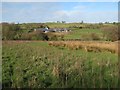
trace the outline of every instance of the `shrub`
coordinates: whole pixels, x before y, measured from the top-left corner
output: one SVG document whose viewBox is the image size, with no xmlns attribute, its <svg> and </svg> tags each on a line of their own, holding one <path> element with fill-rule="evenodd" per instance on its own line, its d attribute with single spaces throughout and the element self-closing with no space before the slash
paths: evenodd
<svg viewBox="0 0 120 90">
<path fill-rule="evenodd" d="M 100 40 L 100 37 L 95 33 L 91 33 L 90 36 L 92 39 L 93 40 Z"/>
<path fill-rule="evenodd" d="M 15 38 L 15 36 L 20 29 L 19 25 L 18 24 L 14 24 L 2 23 L 2 31 L 3 35 L 2 33 L 3 39 L 4 40 L 14 40 Z"/>
<path fill-rule="evenodd" d="M 17 34 L 14 36 L 14 40 L 20 40 L 21 38 L 21 34 Z"/>
<path fill-rule="evenodd" d="M 36 31 L 38 32 L 34 32 L 22 34 L 22 35 L 21 39 L 24 40 L 48 40 L 48 36 L 44 33 L 40 31 Z"/>
<path fill-rule="evenodd" d="M 89 34 L 84 34 L 81 36 L 81 40 L 100 40 L 100 37 L 95 33 L 91 33 Z"/>
<path fill-rule="evenodd" d="M 107 39 L 105 40 L 115 41 L 119 39 L 120 39 L 120 36 L 118 30 L 118 26 L 117 25 L 115 26 L 105 26 L 101 28 L 101 29 L 103 33 L 103 37 Z"/>
<path fill-rule="evenodd" d="M 59 38 L 55 35 L 51 33 L 47 33 L 47 35 L 49 39 L 47 40 L 53 41 L 51 40 L 57 41 L 58 39 Z"/>
<path fill-rule="evenodd" d="M 86 23 L 85 28 L 92 29 L 98 29 L 104 25 L 98 24 L 87 24 Z"/>
</svg>

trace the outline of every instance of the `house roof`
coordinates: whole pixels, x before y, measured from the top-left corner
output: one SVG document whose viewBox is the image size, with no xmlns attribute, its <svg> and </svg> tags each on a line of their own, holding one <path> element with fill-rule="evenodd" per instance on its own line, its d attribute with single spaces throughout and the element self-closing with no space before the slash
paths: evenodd
<svg viewBox="0 0 120 90">
<path fill-rule="evenodd" d="M 48 31 L 48 29 L 44 28 L 39 28 L 35 30 L 45 31 Z"/>
<path fill-rule="evenodd" d="M 69 29 L 66 28 L 53 28 L 49 29 L 43 28 L 39 28 L 35 30 L 46 31 L 64 31 Z"/>
</svg>

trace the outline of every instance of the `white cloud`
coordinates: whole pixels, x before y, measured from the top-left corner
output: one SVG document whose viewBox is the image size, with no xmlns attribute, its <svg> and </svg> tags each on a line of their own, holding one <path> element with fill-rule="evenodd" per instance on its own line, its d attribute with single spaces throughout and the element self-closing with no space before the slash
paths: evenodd
<svg viewBox="0 0 120 90">
<path fill-rule="evenodd" d="M 37 3 L 33 4 L 29 3 L 11 3 L 13 4 L 9 4 L 14 6 L 12 8 L 10 5 L 11 8 L 4 6 L 2 11 L 3 17 L 3 21 L 7 21 L 18 22 L 45 22 L 43 21 L 47 20 L 48 17 L 52 17 L 52 15 L 51 15 L 54 10 L 58 10 L 59 8 L 57 7 L 59 6 L 54 3 Z M 24 5 L 24 6 L 20 8 L 14 8 L 15 6 L 19 6 L 18 7 L 22 5 Z M 29 6 L 25 7 L 24 7 L 26 4 Z M 48 7 L 52 7 L 50 8 L 48 10 Z"/>
<path fill-rule="evenodd" d="M 118 12 L 116 11 L 91 11 L 89 12 L 85 10 L 89 7 L 80 6 L 76 6 L 75 8 L 74 6 L 72 10 L 67 10 L 69 11 L 65 10 L 62 10 L 56 11 L 53 13 L 53 17 L 50 19 L 48 20 L 53 21 L 51 20 L 56 21 L 60 21 L 64 20 L 68 22 L 81 22 L 83 20 L 86 22 L 105 22 L 106 21 L 111 22 L 116 21 L 117 23 L 118 17 Z"/>
<path fill-rule="evenodd" d="M 36 4 L 32 6 L 33 7 L 29 9 L 29 7 L 20 9 L 21 10 L 14 8 L 7 8 L 7 6 L 3 13 L 4 15 L 3 19 L 6 19 L 4 20 L 9 21 L 9 19 L 14 22 L 14 21 L 21 22 L 39 22 L 56 21 L 62 21 L 64 20 L 68 22 L 81 22 L 82 20 L 86 22 L 95 22 L 116 21 L 118 20 L 118 16 L 117 16 L 118 14 L 116 9 L 116 12 L 110 11 L 100 11 L 102 12 L 98 11 L 92 11 L 94 10 L 88 11 L 88 8 L 91 8 L 87 6 L 82 5 L 84 6 L 79 5 L 75 6 L 69 10 L 65 9 L 62 9 L 61 6 L 57 6 L 60 4 L 52 3 L 38 3 L 40 4 Z M 12 14 L 12 12 L 15 12 L 15 13 Z M 48 8 L 49 7 L 51 8 Z M 17 14 L 16 12 L 17 11 Z M 6 16 L 8 17 L 5 17 Z"/>
</svg>

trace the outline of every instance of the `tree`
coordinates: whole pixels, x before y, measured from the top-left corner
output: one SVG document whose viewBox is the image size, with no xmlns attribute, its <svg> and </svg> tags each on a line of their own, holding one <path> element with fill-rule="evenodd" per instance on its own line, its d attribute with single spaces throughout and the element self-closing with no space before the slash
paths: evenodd
<svg viewBox="0 0 120 90">
<path fill-rule="evenodd" d="M 62 21 L 62 23 L 66 23 L 66 21 Z"/>
<path fill-rule="evenodd" d="M 60 23 L 60 21 L 57 21 L 57 23 Z"/>
<path fill-rule="evenodd" d="M 3 22 L 2 27 L 2 31 L 3 35 L 1 36 L 3 36 L 3 40 L 11 40 L 15 39 L 15 36 L 20 29 L 19 25 L 17 24 L 10 24 L 6 23 L 5 25 Z"/>
<path fill-rule="evenodd" d="M 105 22 L 105 24 L 109 24 L 109 22 Z"/>
<path fill-rule="evenodd" d="M 83 24 L 84 23 L 82 19 L 81 24 Z"/>
<path fill-rule="evenodd" d="M 113 24 L 116 24 L 116 22 L 113 22 Z"/>
</svg>

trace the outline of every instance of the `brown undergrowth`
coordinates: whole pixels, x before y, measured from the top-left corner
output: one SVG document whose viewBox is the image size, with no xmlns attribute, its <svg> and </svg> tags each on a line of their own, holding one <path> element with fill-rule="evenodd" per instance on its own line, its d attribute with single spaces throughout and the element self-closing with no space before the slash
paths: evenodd
<svg viewBox="0 0 120 90">
<path fill-rule="evenodd" d="M 116 53 L 117 55 L 118 51 L 118 41 L 114 42 L 100 41 L 50 41 L 49 44 L 51 46 L 59 47 L 60 46 L 65 47 L 71 49 L 79 50 L 82 49 L 88 52 L 93 52 L 91 51 L 96 52 L 100 52 L 107 51 L 112 53 Z"/>
</svg>

